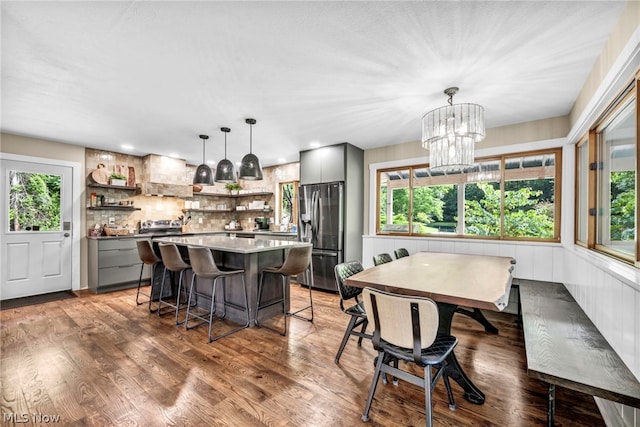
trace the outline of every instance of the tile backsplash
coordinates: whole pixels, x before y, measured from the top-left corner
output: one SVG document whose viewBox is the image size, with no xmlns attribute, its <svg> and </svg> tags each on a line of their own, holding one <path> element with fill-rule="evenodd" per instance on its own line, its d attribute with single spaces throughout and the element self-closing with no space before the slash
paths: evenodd
<svg viewBox="0 0 640 427">
<path fill-rule="evenodd" d="M 104 197 L 105 201 L 118 204 L 122 201 L 132 202 L 135 210 L 108 209 L 86 210 L 86 225 L 90 228 L 97 224 L 102 226 L 113 219 L 116 225 L 128 227 L 137 231 L 141 220 L 152 219 L 177 219 L 180 215 L 192 217 L 187 231 L 220 231 L 232 220 L 237 220 L 246 231 L 254 228 L 254 217 L 267 216 L 277 223 L 277 196 L 280 182 L 295 181 L 299 179 L 299 163 L 295 163 L 263 168 L 263 181 L 239 181 L 244 192 L 267 193 L 271 194 L 242 197 L 230 197 L 223 184 L 219 183 L 203 188 L 202 192 L 187 198 L 146 196 L 135 190 L 114 188 L 92 187 L 91 172 L 97 168 L 99 164 L 103 164 L 109 174 L 120 170 L 126 177 L 129 167 L 133 167 L 135 174 L 135 183 L 138 188 L 144 182 L 160 182 L 179 185 L 188 185 L 192 181 L 196 166 L 186 164 L 184 160 L 171 158 L 152 154 L 142 157 L 87 148 L 85 152 L 87 187 L 85 193 L 86 205 L 90 206 L 92 192 Z M 184 211 L 186 202 L 199 202 L 199 209 L 214 208 L 226 204 L 228 209 L 234 209 L 238 205 L 247 206 L 254 201 L 263 202 L 271 207 L 270 212 L 242 211 L 220 212 L 212 211 Z M 219 195 L 201 195 L 204 193 L 215 193 Z"/>
</svg>

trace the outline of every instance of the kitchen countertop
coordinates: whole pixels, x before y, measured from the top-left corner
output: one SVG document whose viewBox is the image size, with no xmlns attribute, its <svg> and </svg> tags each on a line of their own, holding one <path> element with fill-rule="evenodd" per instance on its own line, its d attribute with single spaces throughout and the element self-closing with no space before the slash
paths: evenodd
<svg viewBox="0 0 640 427">
<path fill-rule="evenodd" d="M 270 251 L 278 249 L 285 249 L 295 247 L 310 246 L 310 243 L 286 240 L 256 239 L 252 239 L 222 236 L 220 235 L 207 235 L 197 236 L 194 235 L 190 236 L 165 236 L 154 239 L 154 241 L 166 243 L 173 243 L 177 245 L 186 245 L 204 247 L 216 250 L 245 254 Z"/>
<path fill-rule="evenodd" d="M 267 236 L 271 235 L 276 236 L 286 236 L 290 237 L 297 236 L 297 233 L 265 230 L 264 231 L 260 230 L 259 231 L 253 230 L 220 230 L 218 231 L 211 231 L 191 232 L 170 234 L 164 233 L 143 233 L 131 234 L 120 236 L 101 236 L 95 237 L 87 236 L 87 238 L 96 240 L 105 239 L 111 240 L 114 239 L 139 238 L 152 238 L 176 236 L 178 237 L 183 236 L 214 235 L 225 235 L 231 233 L 247 235 L 247 234 L 251 234 L 257 237 L 262 235 Z"/>
</svg>

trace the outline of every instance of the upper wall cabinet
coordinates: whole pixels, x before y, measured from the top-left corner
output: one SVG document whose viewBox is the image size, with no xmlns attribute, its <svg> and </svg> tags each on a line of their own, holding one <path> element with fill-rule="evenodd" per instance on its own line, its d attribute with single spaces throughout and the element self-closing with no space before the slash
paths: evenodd
<svg viewBox="0 0 640 427">
<path fill-rule="evenodd" d="M 351 154 L 355 151 L 359 151 L 359 162 L 362 162 L 361 156 L 362 151 L 351 145 L 346 143 L 338 144 L 300 152 L 300 185 L 341 181 L 346 180 L 348 166 L 350 162 Z"/>
</svg>

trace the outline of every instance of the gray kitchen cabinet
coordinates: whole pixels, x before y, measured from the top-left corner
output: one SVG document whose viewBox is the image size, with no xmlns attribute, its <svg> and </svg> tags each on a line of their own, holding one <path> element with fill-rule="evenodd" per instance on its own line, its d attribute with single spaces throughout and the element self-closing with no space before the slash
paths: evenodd
<svg viewBox="0 0 640 427">
<path fill-rule="evenodd" d="M 341 181 L 345 180 L 346 151 L 345 148 L 346 144 L 337 144 L 316 149 L 303 151 L 300 152 L 300 185 Z"/>
<path fill-rule="evenodd" d="M 111 237 L 107 239 L 88 239 L 88 285 L 90 290 L 95 293 L 101 293 L 129 288 L 136 287 L 140 276 L 141 261 L 138 254 L 136 241 L 140 239 L 130 237 L 120 238 Z M 150 278 L 151 269 L 146 265 L 143 272 L 143 280 Z"/>
<path fill-rule="evenodd" d="M 317 149 L 314 150 L 300 151 L 300 185 L 322 182 L 322 156 L 321 150 Z"/>
</svg>

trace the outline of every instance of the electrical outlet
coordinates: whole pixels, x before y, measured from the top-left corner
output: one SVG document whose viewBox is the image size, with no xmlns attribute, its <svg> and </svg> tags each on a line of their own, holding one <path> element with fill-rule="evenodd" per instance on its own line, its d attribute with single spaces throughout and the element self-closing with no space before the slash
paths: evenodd
<svg viewBox="0 0 640 427">
<path fill-rule="evenodd" d="M 115 225 L 115 217 L 109 217 L 108 220 L 108 224 L 111 225 Z"/>
<path fill-rule="evenodd" d="M 201 217 L 199 218 L 198 219 L 198 223 L 201 224 L 203 223 L 203 218 Z"/>
</svg>

